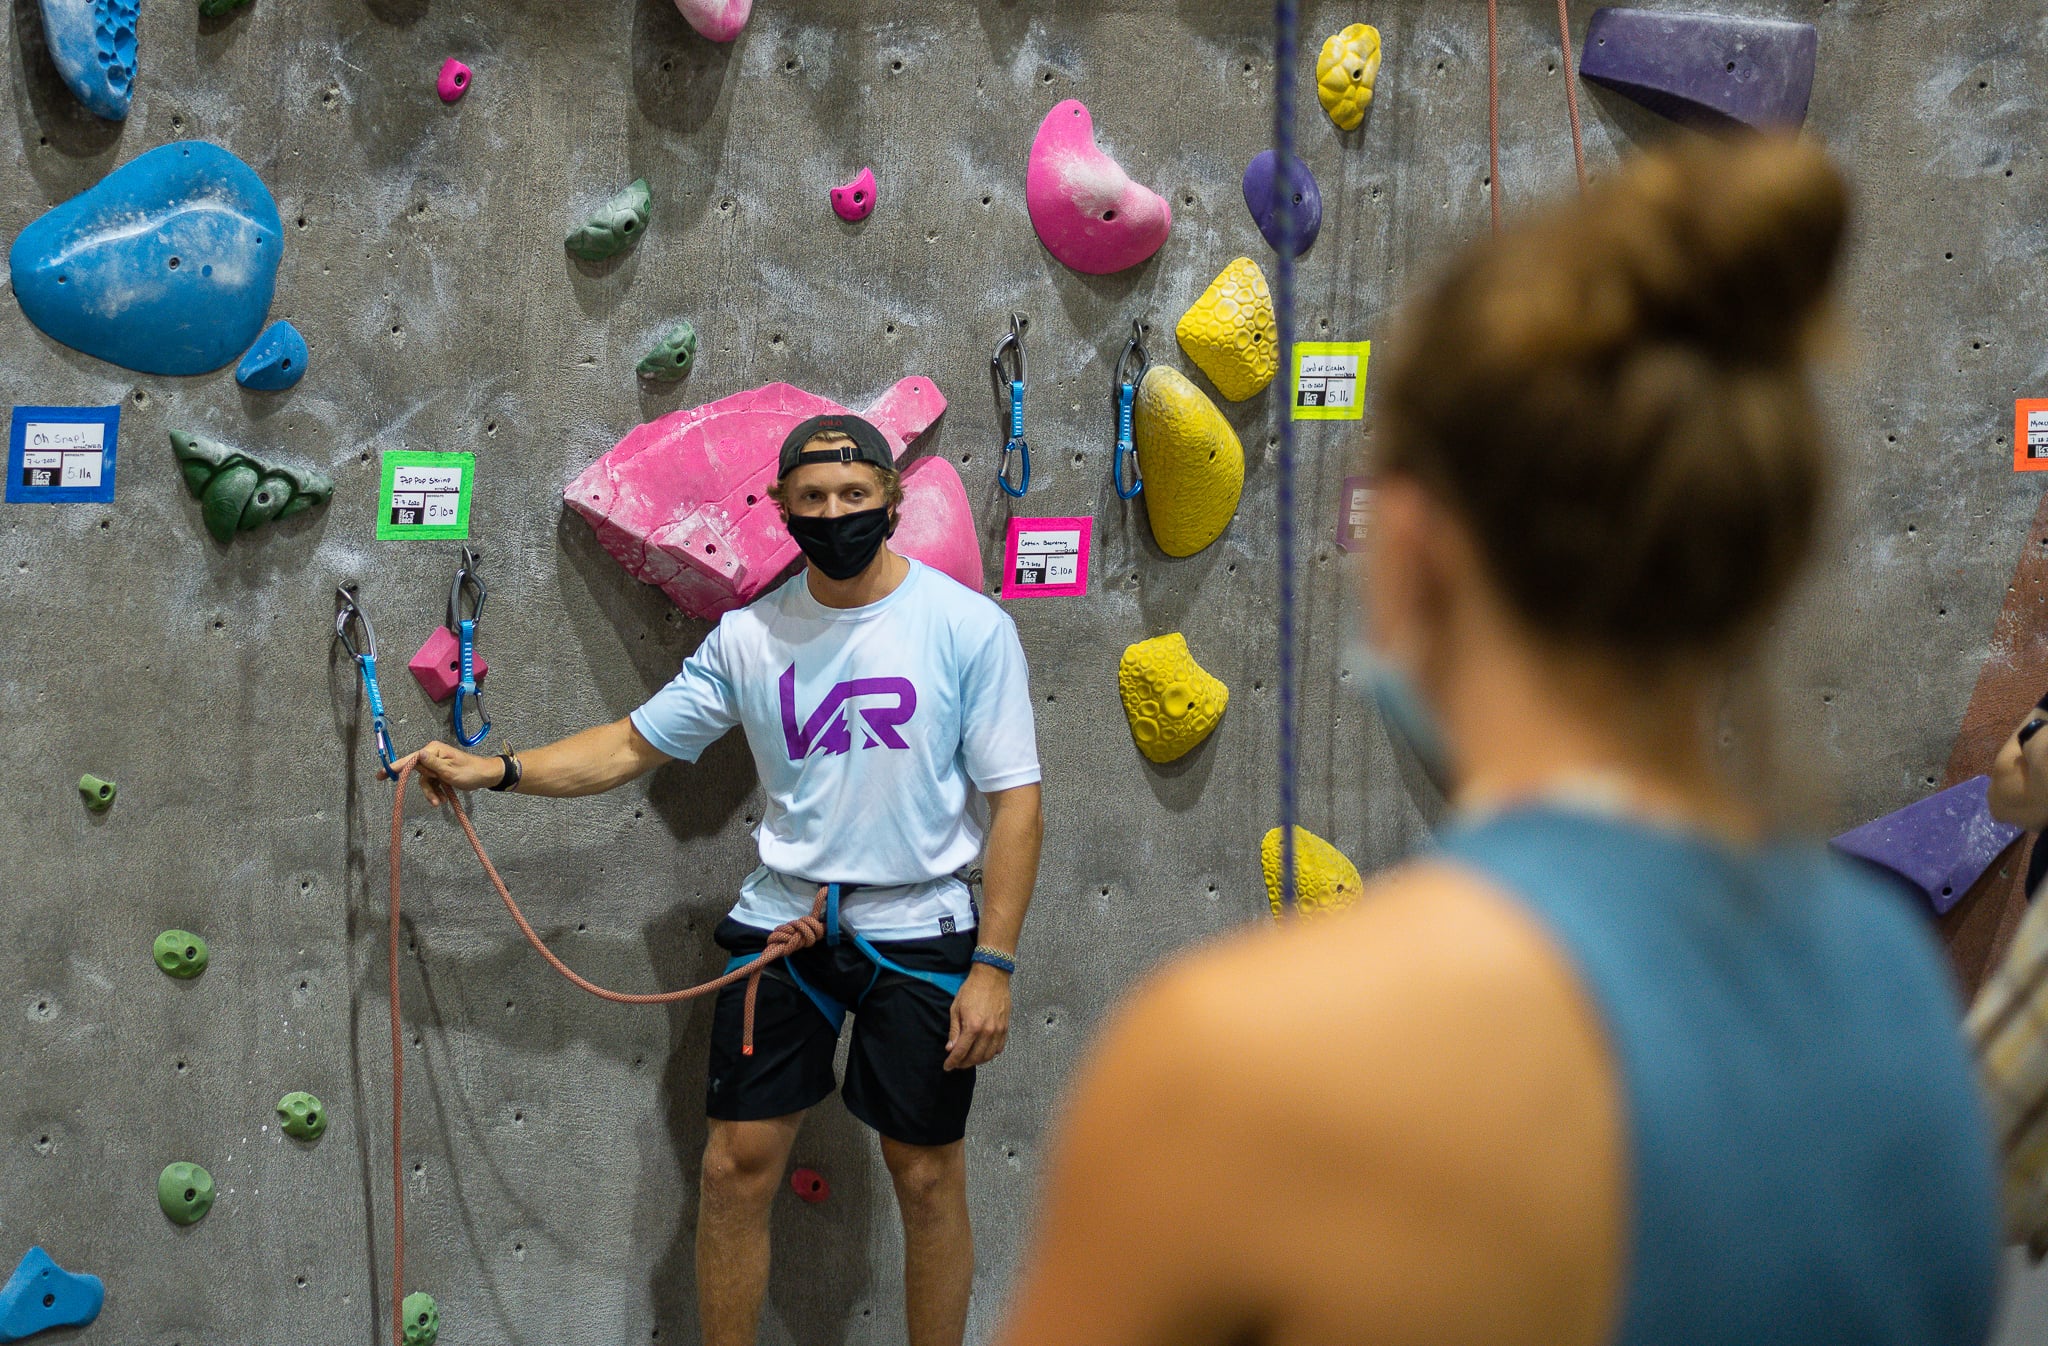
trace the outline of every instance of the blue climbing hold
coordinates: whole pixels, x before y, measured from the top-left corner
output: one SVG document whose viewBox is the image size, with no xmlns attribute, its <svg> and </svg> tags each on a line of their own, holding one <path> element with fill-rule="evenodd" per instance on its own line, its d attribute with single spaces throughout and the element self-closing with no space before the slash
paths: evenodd
<svg viewBox="0 0 2048 1346">
<path fill-rule="evenodd" d="M 1946 914 L 2021 834 L 2021 830 L 1993 819 L 1988 806 L 1988 776 L 1977 776 L 1833 838 L 1833 848 L 1889 870 L 1921 892 L 1937 914 Z"/>
<path fill-rule="evenodd" d="M 104 1285 L 97 1276 L 65 1272 L 40 1246 L 31 1248 L 0 1292 L 0 1343 L 13 1343 L 52 1328 L 81 1326 L 94 1322 L 104 1302 Z"/>
<path fill-rule="evenodd" d="M 180 376 L 208 372 L 229 363 L 256 338 L 270 306 L 282 247 L 282 227 L 273 197 L 256 174 L 234 155 L 209 143 L 176 142 L 142 154 L 89 189 L 31 222 L 16 239 L 8 257 L 13 290 L 26 316 L 47 335 L 82 352 L 142 373 Z"/>
<path fill-rule="evenodd" d="M 279 391 L 295 385 L 306 371 L 309 355 L 305 340 L 293 324 L 286 320 L 280 320 L 267 327 L 237 365 L 234 378 L 244 387 L 259 391 Z"/>
<path fill-rule="evenodd" d="M 110 121 L 126 120 L 129 112 L 137 58 L 136 27 L 139 0 L 40 0 L 45 41 L 59 75 L 73 94 L 94 114 Z"/>
<path fill-rule="evenodd" d="M 1273 196 L 1278 164 L 1274 153 L 1271 149 L 1262 151 L 1252 159 L 1243 176 L 1242 187 L 1247 207 L 1269 245 L 1277 252 L 1282 246 L 1282 213 Z M 1289 205 L 1293 216 L 1294 256 L 1306 253 L 1315 241 L 1321 224 L 1322 210 L 1319 187 L 1307 165 L 1298 158 L 1290 158 L 1288 171 Z"/>
<path fill-rule="evenodd" d="M 1701 129 L 1725 129 L 1737 123 L 1760 129 L 1797 128 L 1806 119 L 1815 73 L 1817 34 L 1813 25 L 1783 20 L 1739 18 L 1710 14 L 1602 8 L 1589 21 L 1580 68 L 1581 77 L 1622 94 L 1671 119 Z"/>
</svg>

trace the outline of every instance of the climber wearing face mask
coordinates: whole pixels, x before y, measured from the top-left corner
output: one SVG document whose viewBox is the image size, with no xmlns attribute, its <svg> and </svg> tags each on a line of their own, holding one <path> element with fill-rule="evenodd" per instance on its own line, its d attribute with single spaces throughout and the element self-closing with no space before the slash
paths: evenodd
<svg viewBox="0 0 2048 1346">
<path fill-rule="evenodd" d="M 963 1339 L 973 1268 L 962 1144 L 977 1068 L 1004 1050 L 1018 937 L 1036 878 L 1042 831 L 1038 761 L 1026 662 L 1012 621 L 990 599 L 889 548 L 903 496 L 887 441 L 871 423 L 844 413 L 808 419 L 786 437 L 772 494 L 808 566 L 747 608 L 727 614 L 669 684 L 627 718 L 526 753 L 484 759 L 435 742 L 417 756 L 424 789 L 437 803 L 447 789 L 491 788 L 554 796 L 600 793 L 673 759 L 692 761 L 734 726 L 744 727 L 767 802 L 756 836 L 761 860 L 714 936 L 733 969 L 756 959 L 774 928 L 809 916 L 823 891 L 825 938 L 765 971 L 749 1035 L 742 982 L 724 990 L 713 1012 L 697 1249 L 700 1318 L 706 1346 L 753 1343 L 768 1278 L 770 1210 L 805 1112 L 835 1089 L 835 1050 L 846 1015 L 854 1018 L 842 1096 L 850 1112 L 879 1133 L 903 1218 L 908 1340 L 916 1346 L 956 1346 Z"/>
</svg>

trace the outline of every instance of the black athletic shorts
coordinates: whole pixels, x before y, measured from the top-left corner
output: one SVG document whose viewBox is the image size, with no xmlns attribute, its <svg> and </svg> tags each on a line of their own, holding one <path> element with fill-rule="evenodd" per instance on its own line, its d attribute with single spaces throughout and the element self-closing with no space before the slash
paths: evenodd
<svg viewBox="0 0 2048 1346">
<path fill-rule="evenodd" d="M 851 1114 L 884 1136 L 910 1145 L 935 1146 L 962 1140 L 974 1090 L 974 1069 L 944 1071 L 952 995 L 928 982 L 878 968 L 848 939 L 835 946 L 818 943 L 791 958 L 805 983 L 846 1005 L 854 1022 L 842 1098 Z M 714 1005 L 706 1109 L 717 1120 L 760 1120 L 805 1111 L 833 1092 L 837 1031 L 779 961 L 764 971 L 757 998 L 753 1057 L 742 1055 L 745 980 L 722 989 Z M 908 969 L 962 975 L 970 969 L 974 930 L 922 939 L 872 942 L 884 955 Z M 753 957 L 765 947 L 767 932 L 727 917 L 713 936 L 728 953 Z"/>
</svg>

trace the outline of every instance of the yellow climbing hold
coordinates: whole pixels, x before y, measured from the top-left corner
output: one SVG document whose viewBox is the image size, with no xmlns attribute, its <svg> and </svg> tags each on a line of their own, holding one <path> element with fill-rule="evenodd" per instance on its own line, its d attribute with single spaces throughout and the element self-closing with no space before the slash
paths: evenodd
<svg viewBox="0 0 2048 1346">
<path fill-rule="evenodd" d="M 1302 915 L 1330 914 L 1353 905 L 1362 893 L 1363 881 L 1355 866 L 1334 846 L 1298 825 L 1295 829 L 1297 904 Z M 1265 835 L 1260 851 L 1272 913 L 1279 916 L 1283 912 L 1280 829 L 1274 828 Z"/>
<path fill-rule="evenodd" d="M 1278 330 L 1268 283 L 1257 263 L 1241 256 L 1229 264 L 1179 320 L 1175 332 L 1181 346 L 1229 401 L 1244 401 L 1264 389 L 1274 378 L 1278 364 Z"/>
<path fill-rule="evenodd" d="M 1195 662 L 1183 635 L 1176 632 L 1133 644 L 1124 651 L 1119 668 L 1119 688 L 1135 741 L 1143 754 L 1154 763 L 1170 763 L 1194 748 L 1210 734 L 1228 705 L 1229 688 Z"/>
<path fill-rule="evenodd" d="M 1244 455 L 1238 436 L 1211 400 L 1185 376 L 1165 365 L 1154 365 L 1141 382 L 1134 408 L 1133 434 L 1145 485 L 1142 496 L 1153 535 L 1161 550 L 1174 557 L 1192 556 L 1216 540 L 1234 517 L 1243 487 Z"/>
<path fill-rule="evenodd" d="M 1320 51 L 1316 67 L 1319 101 L 1334 123 L 1345 132 L 1357 128 L 1374 96 L 1374 87 L 1382 58 L 1380 33 L 1371 25 L 1353 24 L 1326 39 Z"/>
</svg>

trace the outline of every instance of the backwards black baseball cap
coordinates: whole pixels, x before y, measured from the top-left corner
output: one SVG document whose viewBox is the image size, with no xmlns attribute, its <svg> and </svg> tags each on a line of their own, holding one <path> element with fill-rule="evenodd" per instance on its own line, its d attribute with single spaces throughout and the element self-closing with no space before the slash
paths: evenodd
<svg viewBox="0 0 2048 1346">
<path fill-rule="evenodd" d="M 865 462 L 886 470 L 894 470 L 894 457 L 887 442 L 877 427 L 861 417 L 847 412 L 811 417 L 797 425 L 783 441 L 779 455 L 778 479 L 785 477 L 799 466 L 808 464 Z M 845 436 L 851 443 L 805 450 L 804 446 L 815 437 L 827 434 Z"/>
</svg>

